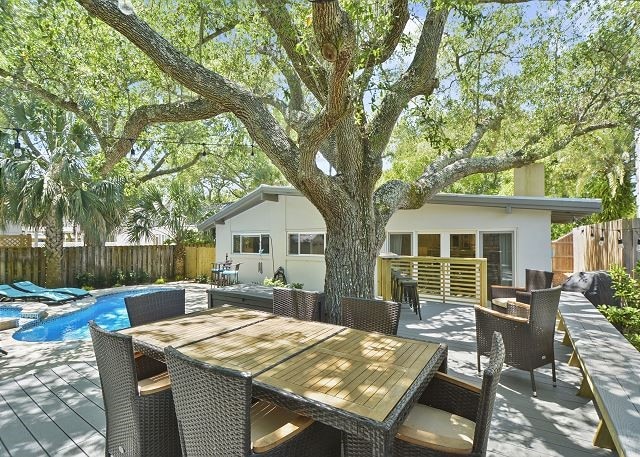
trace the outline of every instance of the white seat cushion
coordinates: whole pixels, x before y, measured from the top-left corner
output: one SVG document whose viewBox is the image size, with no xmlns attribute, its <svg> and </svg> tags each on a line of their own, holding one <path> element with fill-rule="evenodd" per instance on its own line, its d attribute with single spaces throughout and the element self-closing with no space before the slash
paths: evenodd
<svg viewBox="0 0 640 457">
<path fill-rule="evenodd" d="M 472 450 L 475 427 L 475 423 L 463 417 L 421 404 L 416 404 L 398 430 L 396 438 L 412 444 L 442 451 L 465 454 Z"/>
<path fill-rule="evenodd" d="M 257 453 L 265 452 L 273 448 L 287 440 L 295 436 L 311 425 L 314 421 L 307 417 L 301 416 L 289 410 L 264 401 L 259 401 L 251 406 L 250 422 L 251 424 L 251 438 L 253 451 Z"/>
</svg>

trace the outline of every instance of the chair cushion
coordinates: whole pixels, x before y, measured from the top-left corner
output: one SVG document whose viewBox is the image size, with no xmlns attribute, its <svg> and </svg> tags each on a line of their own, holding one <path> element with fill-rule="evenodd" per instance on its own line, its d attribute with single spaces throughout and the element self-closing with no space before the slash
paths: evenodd
<svg viewBox="0 0 640 457">
<path fill-rule="evenodd" d="M 268 451 L 282 443 L 292 438 L 304 430 L 314 422 L 311 418 L 304 417 L 285 409 L 264 401 L 258 401 L 251 406 L 250 418 L 252 447 L 254 452 L 259 453 Z"/>
<path fill-rule="evenodd" d="M 140 395 L 151 395 L 168 389 L 171 387 L 170 380 L 168 372 L 165 371 L 161 373 L 138 381 L 138 387 Z"/>
<path fill-rule="evenodd" d="M 475 423 L 463 417 L 421 404 L 416 404 L 398 430 L 396 438 L 412 444 L 445 452 L 462 453 L 468 453 L 472 451 Z"/>
</svg>

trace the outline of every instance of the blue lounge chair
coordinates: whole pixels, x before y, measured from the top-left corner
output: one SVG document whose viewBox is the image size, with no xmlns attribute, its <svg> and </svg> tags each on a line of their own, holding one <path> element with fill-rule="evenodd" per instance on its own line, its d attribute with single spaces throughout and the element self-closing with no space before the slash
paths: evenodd
<svg viewBox="0 0 640 457">
<path fill-rule="evenodd" d="M 75 299 L 73 296 L 61 294 L 56 292 L 51 292 L 31 293 L 20 291 L 8 285 L 0 285 L 0 299 L 11 301 L 21 300 L 24 301 L 30 300 L 35 301 L 41 301 L 47 303 L 53 303 L 58 304 Z"/>
<path fill-rule="evenodd" d="M 89 296 L 91 294 L 83 289 L 70 287 L 58 288 L 45 288 L 37 285 L 29 281 L 22 281 L 20 282 L 14 282 L 11 286 L 21 291 L 26 292 L 32 293 L 53 292 L 62 294 L 66 295 L 70 295 L 77 298 L 81 298 Z"/>
</svg>

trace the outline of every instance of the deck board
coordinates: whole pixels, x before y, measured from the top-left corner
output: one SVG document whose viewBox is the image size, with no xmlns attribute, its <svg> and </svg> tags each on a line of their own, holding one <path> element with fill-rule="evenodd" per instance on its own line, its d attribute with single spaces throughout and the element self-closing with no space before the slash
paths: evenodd
<svg viewBox="0 0 640 457">
<path fill-rule="evenodd" d="M 99 386 L 99 375 L 94 361 L 54 363 L 50 365 L 13 378 L 3 377 L 0 370 L 0 457 L 44 456 L 51 445 L 44 448 L 34 436 L 42 437 L 44 430 L 58 430 L 53 433 L 60 447 L 51 455 L 85 456 L 104 456 L 105 419 Z M 593 447 L 591 441 L 599 419 L 591 401 L 575 395 L 581 378 L 579 369 L 567 365 L 570 349 L 560 344 L 562 333 L 556 336 L 556 358 L 558 371 L 558 387 L 552 388 L 550 366 L 536 370 L 537 398 L 532 397 L 528 372 L 507 368 L 503 372 L 496 400 L 488 450 L 488 456 L 508 457 L 559 456 L 565 457 L 616 456 L 615 452 Z M 423 321 L 419 319 L 404 306 L 398 335 L 449 344 L 449 372 L 476 383 L 481 382 L 476 370 L 475 341 L 475 318 L 472 306 L 434 303 L 430 302 L 422 307 Z M 328 383 L 321 389 L 331 393 L 337 387 Z M 205 295 L 201 291 L 193 292 L 188 290 L 186 295 L 195 294 Z M 14 384 L 12 389 L 3 388 L 7 382 Z M 25 409 L 14 405 L 29 405 Z"/>
</svg>

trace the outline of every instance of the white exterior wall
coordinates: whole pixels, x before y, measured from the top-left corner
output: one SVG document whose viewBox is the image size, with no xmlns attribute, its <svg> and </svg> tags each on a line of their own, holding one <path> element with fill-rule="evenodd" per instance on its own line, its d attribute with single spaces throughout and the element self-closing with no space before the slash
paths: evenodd
<svg viewBox="0 0 640 457">
<path fill-rule="evenodd" d="M 324 290 L 325 265 L 323 256 L 288 255 L 287 232 L 325 232 L 325 224 L 319 212 L 304 197 L 279 195 L 279 202 L 266 201 L 235 216 L 216 226 L 216 261 L 223 262 L 226 254 L 236 263 L 242 263 L 240 270 L 240 281 L 262 283 L 265 277 L 272 278 L 274 269 L 283 266 L 288 281 L 303 283 L 306 290 Z M 413 233 L 413 252 L 417 253 L 417 233 L 441 233 L 442 257 L 448 256 L 448 233 L 476 233 L 476 252 L 479 253 L 479 231 L 510 231 L 514 233 L 515 285 L 524 286 L 524 268 L 551 270 L 550 211 L 513 209 L 510 214 L 503 208 L 498 208 L 432 204 L 417 210 L 400 210 L 393 215 L 387 226 L 387 232 Z M 268 233 L 271 237 L 270 254 L 232 254 L 232 234 Z M 258 271 L 258 262 L 262 262 L 262 275 Z M 387 251 L 386 241 L 381 251 Z"/>
</svg>

